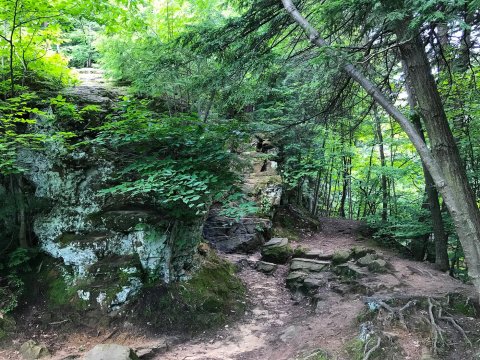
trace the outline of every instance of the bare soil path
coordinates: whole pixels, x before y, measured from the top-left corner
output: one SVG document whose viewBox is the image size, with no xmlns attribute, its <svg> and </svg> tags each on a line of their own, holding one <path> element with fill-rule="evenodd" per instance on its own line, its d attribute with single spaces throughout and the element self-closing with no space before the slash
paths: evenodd
<svg viewBox="0 0 480 360">
<path fill-rule="evenodd" d="M 163 350 L 151 355 L 149 359 L 168 360 L 287 360 L 299 359 L 312 350 L 321 348 L 338 360 L 351 360 L 345 350 L 345 344 L 360 334 L 357 317 L 365 305 L 363 295 L 356 293 L 336 291 L 334 286 L 324 289 L 316 304 L 309 303 L 308 299 L 293 299 L 291 293 L 284 287 L 289 265 L 280 266 L 272 276 L 257 271 L 249 265 L 259 260 L 260 254 L 248 255 L 224 255 L 227 259 L 240 265 L 239 275 L 247 287 L 249 306 L 245 316 L 239 321 L 215 332 L 201 335 L 186 341 L 163 337 L 150 337 L 140 336 L 129 329 L 127 325 L 113 334 L 98 335 L 92 332 L 65 336 L 61 334 L 43 334 L 44 338 L 56 351 L 51 359 L 66 359 L 68 355 L 79 355 L 102 341 L 124 344 L 136 349 L 157 347 Z M 336 219 L 322 219 L 323 228 L 321 232 L 306 235 L 295 244 L 310 249 L 319 249 L 328 254 L 341 249 L 349 249 L 360 246 L 373 247 L 392 265 L 392 272 L 369 276 L 363 283 L 375 292 L 375 296 L 392 295 L 413 296 L 417 295 L 444 296 L 451 293 L 459 293 L 474 297 L 474 289 L 434 269 L 431 264 L 412 261 L 400 257 L 394 253 L 358 239 L 359 222 Z M 422 343 L 411 333 L 399 330 L 396 334 L 406 354 L 405 360 L 430 359 L 425 355 L 428 344 Z M 19 359 L 18 351 L 12 350 L 18 346 L 18 340 L 10 349 L 0 350 L 0 359 Z M 458 359 L 470 359 L 461 355 Z"/>
<path fill-rule="evenodd" d="M 329 352 L 337 360 L 350 360 L 343 345 L 358 335 L 359 329 L 355 319 L 364 307 L 363 295 L 358 294 L 340 294 L 331 290 L 325 291 L 317 305 L 308 304 L 306 300 L 300 301 L 293 300 L 291 294 L 285 287 L 285 279 L 288 271 L 287 266 L 281 266 L 273 276 L 258 272 L 245 265 L 239 274 L 247 286 L 251 308 L 243 321 L 222 330 L 215 336 L 210 338 L 199 338 L 174 347 L 155 359 L 230 360 L 287 360 L 294 359 L 312 350 L 320 348 Z M 475 296 L 472 288 L 434 269 L 432 265 L 400 258 L 396 253 L 376 248 L 377 253 L 383 253 L 383 257 L 393 266 L 392 273 L 374 275 L 366 280 L 369 287 L 378 290 L 375 295 L 389 295 L 414 296 L 427 294 L 431 296 L 445 296 L 450 293 L 462 293 L 468 296 Z M 350 249 L 356 246 L 373 246 L 357 239 L 360 223 L 353 221 L 337 219 L 322 219 L 323 230 L 300 239 L 297 244 L 310 249 L 320 249 L 327 254 L 343 249 Z M 425 349 L 414 336 L 406 332 L 397 334 L 404 346 L 408 359 L 416 360 L 421 359 Z M 229 260 L 239 263 L 252 262 L 259 259 L 259 253 L 254 256 L 228 255 Z"/>
</svg>

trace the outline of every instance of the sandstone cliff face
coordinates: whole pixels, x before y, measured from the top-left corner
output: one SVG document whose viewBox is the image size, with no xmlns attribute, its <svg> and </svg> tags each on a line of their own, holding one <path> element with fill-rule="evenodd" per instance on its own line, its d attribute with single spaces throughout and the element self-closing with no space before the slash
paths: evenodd
<svg viewBox="0 0 480 360">
<path fill-rule="evenodd" d="M 25 176 L 35 187 L 35 197 L 44 199 L 50 206 L 34 219 L 34 231 L 38 239 L 41 250 L 56 259 L 60 260 L 60 271 L 67 285 L 76 292 L 80 300 L 88 307 L 98 307 L 107 312 L 118 309 L 138 293 L 146 280 L 158 280 L 166 283 L 186 279 L 197 266 L 197 246 L 201 240 L 202 219 L 180 220 L 170 217 L 142 200 L 102 194 L 100 190 L 105 188 L 119 170 L 114 163 L 100 156 L 101 149 L 90 146 L 82 149 L 68 149 L 59 142 L 50 141 L 42 151 L 24 151 L 21 155 L 23 168 L 28 169 Z M 78 91 L 70 90 L 70 96 L 76 95 L 78 103 L 100 105 L 103 114 L 109 111 L 112 101 L 112 94 L 118 95 L 99 86 L 90 85 L 89 90 L 79 86 Z M 46 117 L 38 119 L 35 131 L 49 135 L 53 133 L 51 122 Z M 62 129 L 57 130 L 68 131 L 72 129 Z"/>
<path fill-rule="evenodd" d="M 241 156 L 243 160 L 250 163 L 250 172 L 245 173 L 243 177 L 242 191 L 250 201 L 256 204 L 258 209 L 257 213 L 235 220 L 222 215 L 220 209 L 212 207 L 205 222 L 203 229 L 203 237 L 217 249 L 223 252 L 230 253 L 236 252 L 253 253 L 260 249 L 264 243 L 272 237 L 272 220 L 276 210 L 280 203 L 282 192 L 281 178 L 277 173 L 277 163 L 271 159 L 276 155 L 277 149 L 268 142 L 268 148 L 263 142 L 258 142 L 256 151 L 244 151 Z"/>
</svg>

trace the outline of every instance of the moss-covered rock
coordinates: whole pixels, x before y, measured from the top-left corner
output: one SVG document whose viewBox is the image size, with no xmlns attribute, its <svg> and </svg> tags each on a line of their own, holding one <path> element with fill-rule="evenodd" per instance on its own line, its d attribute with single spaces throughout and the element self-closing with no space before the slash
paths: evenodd
<svg viewBox="0 0 480 360">
<path fill-rule="evenodd" d="M 353 252 L 350 250 L 339 250 L 335 251 L 332 257 L 332 263 L 335 265 L 345 263 L 351 259 L 353 255 Z"/>
<path fill-rule="evenodd" d="M 288 239 L 284 238 L 274 238 L 263 245 L 261 252 L 263 260 L 277 264 L 282 264 L 286 263 L 293 254 L 293 250 L 289 244 Z"/>
<path fill-rule="evenodd" d="M 194 274 L 190 280 L 184 282 L 170 284 L 169 286 L 153 285 L 145 289 L 137 306 L 134 321 L 140 321 L 143 325 L 146 321 L 154 328 L 160 328 L 165 331 L 185 331 L 196 332 L 214 328 L 223 325 L 231 319 L 243 314 L 246 305 L 245 298 L 245 288 L 241 281 L 235 276 L 235 269 L 233 265 L 221 259 L 214 253 L 210 252 L 198 272 Z"/>
<path fill-rule="evenodd" d="M 375 259 L 375 260 L 371 262 L 368 266 L 368 269 L 372 272 L 379 273 L 383 273 L 387 272 L 388 268 L 387 270 L 388 263 L 385 260 L 381 259 Z"/>
<path fill-rule="evenodd" d="M 267 274 L 272 274 L 277 268 L 278 267 L 277 264 L 267 262 L 263 261 L 258 261 L 256 264 L 256 270 Z"/>
<path fill-rule="evenodd" d="M 298 246 L 293 249 L 292 257 L 295 258 L 299 257 L 302 258 L 307 258 L 306 254 L 310 251 L 309 250 L 301 246 Z"/>
<path fill-rule="evenodd" d="M 20 349 L 20 353 L 24 359 L 29 360 L 33 360 L 38 359 L 49 356 L 51 354 L 50 353 L 47 347 L 43 345 L 39 344 L 33 340 L 29 340 L 27 341 L 21 345 Z"/>
<path fill-rule="evenodd" d="M 0 342 L 8 337 L 10 333 L 14 332 L 16 328 L 16 323 L 14 319 L 7 315 L 3 315 L 0 319 Z"/>
</svg>

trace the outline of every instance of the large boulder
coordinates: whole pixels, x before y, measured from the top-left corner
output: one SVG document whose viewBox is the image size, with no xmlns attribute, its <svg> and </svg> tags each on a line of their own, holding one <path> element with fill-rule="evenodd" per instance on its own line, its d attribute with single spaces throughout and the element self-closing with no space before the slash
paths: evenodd
<svg viewBox="0 0 480 360">
<path fill-rule="evenodd" d="M 270 220 L 254 217 L 243 218 L 237 221 L 221 215 L 217 209 L 213 209 L 209 214 L 203 226 L 203 236 L 206 241 L 212 244 L 212 246 L 221 251 L 228 253 L 238 252 L 245 253 L 252 253 L 258 250 L 270 236 L 271 229 L 272 225 Z"/>
<path fill-rule="evenodd" d="M 85 354 L 83 360 L 137 360 L 139 359 L 133 350 L 128 347 L 120 345 L 114 344 L 99 344 Z"/>
<path fill-rule="evenodd" d="M 285 264 L 292 255 L 293 251 L 290 246 L 287 238 L 274 238 L 269 241 L 263 245 L 261 252 L 262 258 L 266 261 L 272 262 L 278 264 Z"/>
<path fill-rule="evenodd" d="M 58 281 L 62 281 L 62 286 L 54 286 L 70 297 L 65 305 L 80 302 L 81 308 L 98 309 L 110 313 L 117 310 L 136 296 L 147 278 L 154 278 L 166 283 L 187 279 L 200 262 L 196 249 L 201 239 L 203 217 L 179 218 L 167 213 L 147 198 L 117 194 L 106 194 L 100 191 L 111 186 L 123 165 L 103 156 L 104 152 L 100 145 L 87 145 L 71 149 L 53 140 L 40 149 L 21 149 L 20 162 L 25 171 L 24 175 L 35 190 L 35 198 L 40 199 L 49 205 L 40 208 L 34 219 L 33 226 L 40 250 L 58 261 Z M 39 116 L 35 125 L 35 131 L 48 137 L 53 131 L 51 119 Z M 74 125 L 61 122 L 56 130 L 71 131 Z M 92 99 L 85 98 L 86 103 Z"/>
</svg>

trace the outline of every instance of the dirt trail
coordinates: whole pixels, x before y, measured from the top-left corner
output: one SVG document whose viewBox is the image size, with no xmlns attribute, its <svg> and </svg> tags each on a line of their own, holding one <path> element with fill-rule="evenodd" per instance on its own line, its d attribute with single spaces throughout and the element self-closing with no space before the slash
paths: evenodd
<svg viewBox="0 0 480 360">
<path fill-rule="evenodd" d="M 216 336 L 209 338 L 201 338 L 178 345 L 155 359 L 242 360 L 286 360 L 293 359 L 301 353 L 318 348 L 326 350 L 338 360 L 349 360 L 344 350 L 344 344 L 355 337 L 360 332 L 355 320 L 364 306 L 363 296 L 356 294 L 341 295 L 331 290 L 324 293 L 316 308 L 303 301 L 294 301 L 289 291 L 285 288 L 286 266 L 280 267 L 273 276 L 264 275 L 247 266 L 242 268 L 239 274 L 247 286 L 249 293 L 249 300 L 253 307 L 244 320 L 219 332 Z M 404 296 L 427 295 L 434 296 L 443 296 L 453 292 L 474 296 L 472 288 L 436 270 L 429 264 L 402 259 L 394 253 L 381 249 L 376 249 L 395 269 L 389 274 L 379 274 L 368 278 L 369 286 L 379 289 L 374 295 L 400 294 Z M 328 254 L 340 249 L 350 249 L 355 246 L 366 246 L 365 242 L 357 241 L 358 222 L 334 219 L 322 219 L 323 231 L 309 235 L 299 241 L 298 244 L 309 249 L 320 249 Z M 397 334 L 405 345 L 408 360 L 420 359 L 424 350 L 414 336 L 406 332 Z M 248 258 L 240 255 L 228 256 L 229 260 L 236 262 L 258 260 L 259 255 Z"/>
<path fill-rule="evenodd" d="M 359 335 L 359 327 L 356 321 L 358 315 L 364 307 L 364 296 L 355 293 L 335 291 L 334 287 L 327 287 L 322 293 L 316 305 L 310 304 L 308 299 L 295 300 L 285 286 L 289 265 L 280 266 L 273 275 L 266 275 L 253 269 L 249 264 L 255 263 L 261 257 L 258 253 L 251 256 L 243 255 L 224 255 L 227 259 L 240 265 L 239 275 L 246 285 L 248 292 L 248 310 L 241 320 L 214 333 L 205 334 L 184 342 L 174 338 L 138 336 L 126 326 L 113 334 L 78 333 L 63 337 L 59 334 L 47 334 L 51 339 L 50 344 L 55 344 L 53 350 L 58 349 L 52 359 L 63 359 L 72 354 L 80 355 L 100 342 L 111 342 L 127 345 L 135 349 L 158 347 L 164 349 L 149 359 L 167 360 L 292 360 L 310 351 L 320 348 L 327 351 L 336 360 L 349 360 L 344 344 Z M 474 296 L 474 289 L 436 270 L 429 264 L 406 260 L 387 250 L 375 248 L 392 265 L 393 270 L 385 274 L 375 274 L 367 278 L 366 283 L 371 289 L 376 289 L 374 296 L 393 295 L 413 296 L 418 295 L 443 296 L 454 292 Z M 310 249 L 321 249 L 326 255 L 338 250 L 361 246 L 373 247 L 364 241 L 357 240 L 359 223 L 346 220 L 322 219 L 323 230 L 314 234 L 307 234 L 295 244 Z M 414 335 L 400 329 L 395 333 L 406 354 L 405 360 L 420 360 L 426 349 Z M 0 359 L 19 359 L 18 352 L 10 350 L 0 350 Z"/>
</svg>

